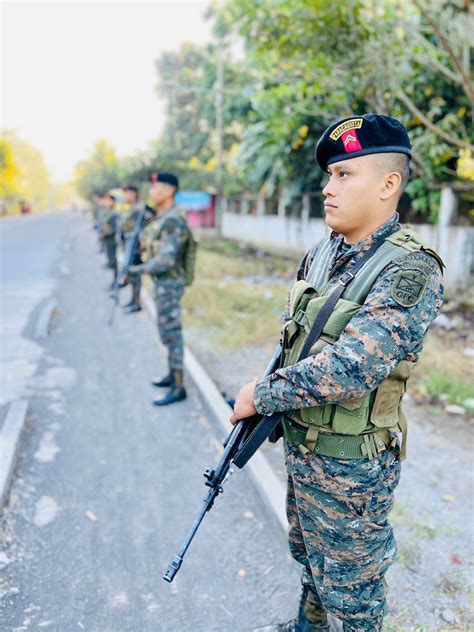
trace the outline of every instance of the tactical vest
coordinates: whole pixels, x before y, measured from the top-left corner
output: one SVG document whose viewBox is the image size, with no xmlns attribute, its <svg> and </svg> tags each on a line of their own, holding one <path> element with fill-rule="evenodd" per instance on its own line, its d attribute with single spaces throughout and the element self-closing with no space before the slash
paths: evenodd
<svg viewBox="0 0 474 632">
<path fill-rule="evenodd" d="M 401 409 L 401 402 L 407 382 L 415 363 L 403 360 L 378 388 L 361 398 L 336 404 L 330 404 L 305 408 L 287 413 L 283 425 L 285 436 L 290 443 L 299 445 L 302 451 L 315 451 L 321 454 L 338 458 L 373 458 L 395 441 L 397 434 L 402 433 L 401 455 L 405 456 L 407 428 L 406 420 Z M 442 269 L 443 263 L 437 254 L 414 232 L 407 229 L 401 229 L 387 238 L 377 251 L 361 269 L 340 298 L 324 327 L 320 337 L 311 348 L 310 355 L 317 355 L 326 346 L 336 342 L 347 325 L 360 309 L 380 273 L 390 264 L 405 255 L 423 250 L 435 258 Z M 307 274 L 307 280 L 300 280 L 294 285 L 290 294 L 290 320 L 284 325 L 282 340 L 282 368 L 295 364 L 317 316 L 328 297 L 325 291 L 332 252 L 331 244 L 329 239 L 321 245 Z"/>
<path fill-rule="evenodd" d="M 182 223 L 185 222 L 188 235 L 180 253 L 179 259 L 177 263 L 177 271 L 180 277 L 183 278 L 185 285 L 188 286 L 193 282 L 194 278 L 197 250 L 197 242 L 187 222 L 187 217 L 185 212 L 177 207 L 173 207 L 170 211 L 166 212 L 163 216 L 156 219 L 145 232 L 144 237 L 146 244 L 146 248 L 144 260 L 148 260 L 154 257 L 158 252 L 156 245 L 158 243 L 164 224 L 168 219 L 173 218 Z"/>
</svg>

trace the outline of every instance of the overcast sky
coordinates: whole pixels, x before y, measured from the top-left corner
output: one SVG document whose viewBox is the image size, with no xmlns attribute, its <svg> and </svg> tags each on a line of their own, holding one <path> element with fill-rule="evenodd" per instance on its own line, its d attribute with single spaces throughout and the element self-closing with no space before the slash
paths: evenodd
<svg viewBox="0 0 474 632">
<path fill-rule="evenodd" d="M 183 41 L 191 41 L 202 44 L 211 40 L 211 26 L 203 17 L 209 2 L 189 1 L 118 2 L 114 1 L 88 2 L 62 0 L 58 2 L 25 2 L 18 0 L 2 3 L 2 103 L 1 128 L 14 129 L 25 139 L 40 149 L 55 181 L 64 181 L 72 176 L 75 163 L 87 155 L 98 138 L 104 137 L 114 145 L 121 156 L 146 148 L 147 142 L 158 136 L 163 123 L 162 105 L 158 99 L 155 90 L 157 79 L 154 62 L 163 51 L 176 50 Z"/>
</svg>

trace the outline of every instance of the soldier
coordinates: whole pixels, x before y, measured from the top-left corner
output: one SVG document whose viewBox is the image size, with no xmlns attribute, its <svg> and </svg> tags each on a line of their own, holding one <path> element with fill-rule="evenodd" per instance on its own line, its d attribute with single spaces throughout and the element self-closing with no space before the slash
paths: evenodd
<svg viewBox="0 0 474 632">
<path fill-rule="evenodd" d="M 239 391 L 231 423 L 259 412 L 262 416 L 281 411 L 288 476 L 287 509 L 291 555 L 302 565 L 303 594 L 296 620 L 264 629 L 299 632 L 328 630 L 328 614 L 342 622 L 344 630 L 381 630 L 386 606 L 385 574 L 396 555 L 394 535 L 388 520 L 405 450 L 406 424 L 400 405 L 407 379 L 422 350 L 424 335 L 442 306 L 442 260 L 415 232 L 400 228 L 397 206 L 408 177 L 411 148 L 407 130 L 393 117 L 369 114 L 347 118 L 331 125 L 323 134 L 316 148 L 317 162 L 330 178 L 324 189 L 326 222 L 333 232 L 305 255 L 289 298 L 288 319 L 283 329 L 282 367 L 269 376 L 252 382 Z M 318 340 L 309 339 L 310 350 L 306 351 L 310 328 L 325 324 Z M 323 307 L 332 292 L 337 302 L 330 310 Z"/>
<path fill-rule="evenodd" d="M 104 244 L 107 257 L 107 266 L 113 271 L 114 277 L 111 284 L 110 289 L 112 289 L 117 275 L 117 233 L 119 226 L 118 216 L 114 209 L 115 205 L 115 198 L 111 193 L 106 193 L 101 197 L 102 206 L 104 210 L 101 226 L 101 238 Z"/>
<path fill-rule="evenodd" d="M 150 191 L 150 198 L 157 210 L 157 218 L 146 226 L 143 235 L 146 263 L 130 267 L 130 273 L 148 273 L 154 282 L 154 297 L 157 310 L 158 326 L 161 339 L 168 351 L 169 372 L 164 378 L 152 380 L 152 384 L 157 387 L 170 387 L 169 391 L 164 398 L 155 400 L 153 404 L 157 406 L 168 405 L 186 398 L 183 380 L 183 340 L 181 322 L 181 308 L 180 303 L 186 284 L 185 255 L 190 233 L 186 219 L 175 203 L 175 194 L 179 187 L 178 178 L 170 173 L 152 174 L 152 185 Z"/>
<path fill-rule="evenodd" d="M 136 222 L 139 217 L 143 207 L 139 200 L 139 192 L 136 187 L 127 185 L 123 187 L 125 202 L 128 206 L 128 210 L 124 216 L 122 224 L 125 240 L 128 240 L 133 232 Z M 130 277 L 130 284 L 132 287 L 132 296 L 130 301 L 124 307 L 125 313 L 134 313 L 141 310 L 140 300 L 141 282 L 141 274 L 135 274 Z M 156 217 L 156 211 L 145 205 L 145 214 L 143 224 L 144 225 Z M 132 254 L 131 265 L 140 265 L 142 261 L 140 250 L 138 249 Z"/>
</svg>

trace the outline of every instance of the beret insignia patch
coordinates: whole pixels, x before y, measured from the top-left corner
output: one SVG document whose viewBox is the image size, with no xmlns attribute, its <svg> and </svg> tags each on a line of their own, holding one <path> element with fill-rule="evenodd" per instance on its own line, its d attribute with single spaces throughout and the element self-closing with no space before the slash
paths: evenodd
<svg viewBox="0 0 474 632">
<path fill-rule="evenodd" d="M 429 277 L 426 273 L 426 271 L 419 268 L 403 268 L 397 274 L 391 289 L 391 296 L 395 302 L 404 307 L 411 307 L 417 305 L 421 300 L 429 282 Z"/>
<path fill-rule="evenodd" d="M 363 118 L 355 118 L 344 122 L 333 130 L 329 137 L 334 141 L 336 141 L 346 132 L 356 129 L 362 128 Z"/>
<path fill-rule="evenodd" d="M 363 149 L 360 143 L 355 130 L 350 131 L 346 132 L 342 135 L 342 139 L 345 151 L 348 153 L 361 150 Z"/>
</svg>

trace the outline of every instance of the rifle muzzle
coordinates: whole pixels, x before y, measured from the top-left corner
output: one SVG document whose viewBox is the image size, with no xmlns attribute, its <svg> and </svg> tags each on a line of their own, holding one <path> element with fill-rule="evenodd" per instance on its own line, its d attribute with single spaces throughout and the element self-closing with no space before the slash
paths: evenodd
<svg viewBox="0 0 474 632">
<path fill-rule="evenodd" d="M 170 583 L 173 581 L 174 577 L 180 568 L 182 562 L 182 558 L 178 556 L 175 556 L 169 566 L 163 578 L 166 581 Z"/>
</svg>

